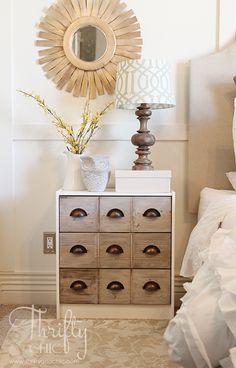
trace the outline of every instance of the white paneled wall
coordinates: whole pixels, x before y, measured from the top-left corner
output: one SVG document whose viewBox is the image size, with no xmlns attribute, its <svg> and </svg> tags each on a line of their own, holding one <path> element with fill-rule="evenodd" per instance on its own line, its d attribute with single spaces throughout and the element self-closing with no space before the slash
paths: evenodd
<svg viewBox="0 0 236 368">
<path fill-rule="evenodd" d="M 36 25 L 43 14 L 43 10 L 51 4 L 52 0 L 13 0 L 2 3 L 0 40 L 4 54 L 0 61 L 2 74 L 0 93 L 1 98 L 0 111 L 1 166 L 0 219 L 0 242 L 1 246 L 0 271 L 0 302 L 54 302 L 55 255 L 43 255 L 42 235 L 44 231 L 55 231 L 55 191 L 62 185 L 65 168 L 64 145 L 47 118 L 37 106 L 15 91 L 19 88 L 39 94 L 57 111 L 72 123 L 78 123 L 83 106 L 84 100 L 76 98 L 65 92 L 56 90 L 52 82 L 46 79 L 40 66 L 36 63 L 37 50 L 34 44 L 37 30 Z M 157 138 L 157 142 L 152 151 L 152 159 L 156 168 L 163 169 L 171 169 L 173 173 L 173 189 L 177 192 L 176 235 L 176 264 L 178 273 L 189 233 L 196 219 L 188 213 L 186 207 L 186 181 L 188 98 L 188 64 L 190 59 L 214 52 L 220 47 L 224 47 L 235 38 L 236 0 L 149 0 L 145 3 L 141 0 L 126 0 L 127 5 L 134 10 L 140 22 L 144 44 L 142 55 L 152 57 L 161 56 L 167 57 L 173 65 L 173 76 L 176 88 L 177 107 L 173 109 L 154 112 L 150 125 Z M 104 127 L 90 146 L 90 153 L 106 154 L 110 156 L 112 168 L 129 168 L 134 158 L 134 149 L 129 140 L 138 125 L 132 112 L 112 110 L 105 116 Z M 94 109 L 100 109 L 111 97 L 105 96 L 97 99 L 93 105 Z M 110 185 L 114 184 L 113 176 Z"/>
<path fill-rule="evenodd" d="M 11 101 L 12 93 L 11 53 L 11 2 L 6 2 L 0 15 L 0 22 L 1 26 L 0 37 L 0 43 L 2 48 L 1 67 L 0 108 L 0 168 L 1 172 L 0 187 L 0 242 L 1 248 L 0 255 L 0 270 L 5 271 L 14 269 L 14 235 L 13 237 L 14 219 L 13 215 L 14 211 L 13 191 L 12 189 L 13 183 L 13 169 L 12 164 L 13 160 L 12 151 L 12 138 L 11 134 L 12 128 L 11 124 L 12 120 L 12 105 Z"/>
</svg>

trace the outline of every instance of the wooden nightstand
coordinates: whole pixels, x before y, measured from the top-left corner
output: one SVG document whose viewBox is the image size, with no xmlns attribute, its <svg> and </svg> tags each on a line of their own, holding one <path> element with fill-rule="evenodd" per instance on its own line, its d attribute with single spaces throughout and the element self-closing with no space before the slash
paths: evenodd
<svg viewBox="0 0 236 368">
<path fill-rule="evenodd" d="M 174 313 L 174 228 L 175 196 L 173 192 L 167 193 L 127 193 L 105 192 L 100 193 L 88 192 L 75 192 L 57 191 L 57 317 L 63 317 L 68 306 L 77 318 L 123 318 L 152 319 L 171 318 Z"/>
</svg>

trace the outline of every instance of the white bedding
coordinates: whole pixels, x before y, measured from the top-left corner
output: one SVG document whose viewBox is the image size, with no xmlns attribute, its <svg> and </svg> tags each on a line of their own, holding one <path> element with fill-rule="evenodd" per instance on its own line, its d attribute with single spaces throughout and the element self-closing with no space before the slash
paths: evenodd
<svg viewBox="0 0 236 368">
<path fill-rule="evenodd" d="M 219 194 L 218 200 L 208 203 L 191 235 L 181 271 L 186 276 L 195 276 L 192 282 L 184 285 L 187 292 L 182 299 L 182 305 L 175 318 L 170 321 L 164 336 L 169 345 L 169 352 L 171 359 L 185 367 L 193 368 L 218 367 L 220 363 L 224 368 L 236 367 L 236 193 Z"/>
<path fill-rule="evenodd" d="M 216 195 L 212 196 L 212 189 L 206 187 L 203 192 L 211 194 L 211 202 L 206 206 L 205 210 L 201 212 L 201 215 L 197 224 L 191 233 L 187 247 L 180 272 L 181 275 L 187 277 L 193 277 L 201 266 L 203 262 L 202 257 L 200 257 L 200 254 L 203 250 L 208 248 L 209 246 L 212 235 L 216 232 L 220 225 L 224 222 L 226 217 L 231 213 L 235 221 L 235 227 L 236 225 L 236 217 L 233 216 L 236 210 L 236 192 L 226 191 L 222 194 L 217 196 Z M 202 201 L 201 199 L 199 208 L 203 208 Z M 214 190 L 214 192 L 222 192 L 218 191 Z"/>
</svg>

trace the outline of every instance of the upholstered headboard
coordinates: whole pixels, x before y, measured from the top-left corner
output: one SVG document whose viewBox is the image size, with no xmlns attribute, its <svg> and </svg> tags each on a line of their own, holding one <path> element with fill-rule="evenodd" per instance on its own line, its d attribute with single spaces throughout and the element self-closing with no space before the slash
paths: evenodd
<svg viewBox="0 0 236 368">
<path fill-rule="evenodd" d="M 192 61 L 190 67 L 190 99 L 189 122 L 189 139 L 188 162 L 188 202 L 189 212 L 197 212 L 200 190 L 205 187 L 211 187 L 217 189 L 232 189 L 225 175 L 227 171 L 236 171 L 233 146 L 232 127 L 234 99 L 236 96 L 236 90 L 233 78 L 236 74 L 236 42 L 233 45 L 215 54 L 201 58 Z"/>
</svg>

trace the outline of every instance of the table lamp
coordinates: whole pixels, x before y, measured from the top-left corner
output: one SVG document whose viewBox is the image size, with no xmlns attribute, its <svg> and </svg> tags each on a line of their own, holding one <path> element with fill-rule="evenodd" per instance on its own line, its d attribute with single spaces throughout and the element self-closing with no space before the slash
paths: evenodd
<svg viewBox="0 0 236 368">
<path fill-rule="evenodd" d="M 140 127 L 136 134 L 132 135 L 131 142 L 136 146 L 138 146 L 136 153 L 138 155 L 138 159 L 134 161 L 133 170 L 153 170 L 152 161 L 147 157 L 150 153 L 150 146 L 154 145 L 155 141 L 155 137 L 149 132 L 147 125 L 152 113 L 152 109 L 163 109 L 173 107 L 175 106 L 175 100 L 172 87 L 170 68 L 169 64 L 165 60 L 159 59 L 142 59 L 140 60 L 131 60 L 123 61 L 118 64 L 117 72 L 116 93 L 115 106 L 120 109 L 137 109 L 136 114 L 140 123 Z"/>
</svg>

